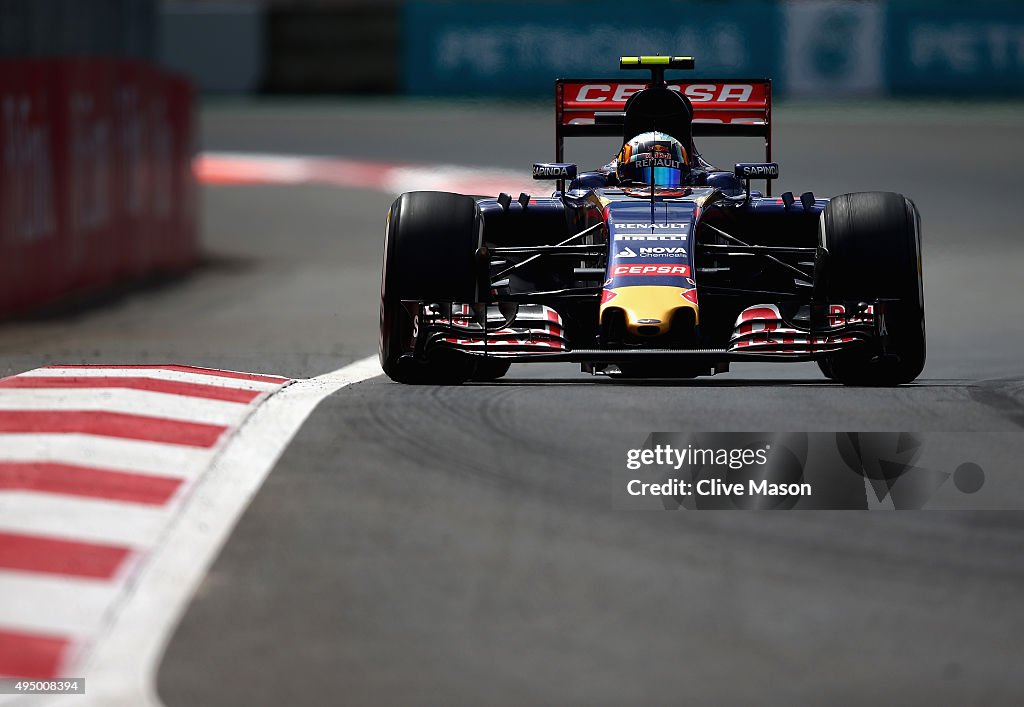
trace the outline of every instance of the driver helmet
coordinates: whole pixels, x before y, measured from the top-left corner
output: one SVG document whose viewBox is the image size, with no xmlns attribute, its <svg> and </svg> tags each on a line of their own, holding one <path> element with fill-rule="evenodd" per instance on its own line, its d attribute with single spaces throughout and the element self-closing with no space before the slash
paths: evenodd
<svg viewBox="0 0 1024 707">
<path fill-rule="evenodd" d="M 690 170 L 686 150 L 680 142 L 666 133 L 655 131 L 638 134 L 624 144 L 616 159 L 616 173 L 619 183 L 625 185 L 652 185 L 656 187 L 680 187 Z"/>
</svg>

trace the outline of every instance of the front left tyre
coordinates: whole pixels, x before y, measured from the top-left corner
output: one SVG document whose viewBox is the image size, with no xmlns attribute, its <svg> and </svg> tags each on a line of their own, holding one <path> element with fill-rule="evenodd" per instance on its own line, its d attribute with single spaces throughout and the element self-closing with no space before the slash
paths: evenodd
<svg viewBox="0 0 1024 707">
<path fill-rule="evenodd" d="M 925 316 L 922 272 L 920 218 L 914 203 L 900 194 L 884 192 L 863 192 L 835 196 L 821 214 L 820 237 L 823 254 L 815 273 L 815 299 L 824 303 L 853 301 L 869 303 L 876 300 L 887 300 L 885 307 L 886 345 L 883 352 L 867 347 L 837 352 L 818 363 L 826 377 L 848 386 L 893 386 L 911 382 L 923 371 L 926 358 Z"/>
</svg>

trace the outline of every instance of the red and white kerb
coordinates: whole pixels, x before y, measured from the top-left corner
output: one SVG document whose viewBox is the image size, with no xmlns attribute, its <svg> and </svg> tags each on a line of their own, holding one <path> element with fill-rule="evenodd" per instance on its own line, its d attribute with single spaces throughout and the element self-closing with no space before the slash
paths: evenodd
<svg viewBox="0 0 1024 707">
<path fill-rule="evenodd" d="M 120 600 L 150 550 L 156 546 L 195 480 L 204 473 L 229 437 L 264 399 L 292 381 L 276 376 L 172 365 L 164 366 L 60 366 L 41 368 L 0 380 L 0 675 L 44 679 L 62 676 L 98 632 L 106 613 Z"/>
</svg>

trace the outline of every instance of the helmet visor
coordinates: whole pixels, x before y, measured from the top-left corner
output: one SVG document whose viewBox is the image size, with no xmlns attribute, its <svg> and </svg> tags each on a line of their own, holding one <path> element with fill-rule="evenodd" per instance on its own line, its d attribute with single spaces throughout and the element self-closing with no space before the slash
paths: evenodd
<svg viewBox="0 0 1024 707">
<path fill-rule="evenodd" d="M 679 187 L 682 182 L 682 170 L 673 167 L 655 166 L 640 167 L 632 164 L 628 174 L 630 182 L 635 185 L 653 185 L 659 187 Z"/>
</svg>

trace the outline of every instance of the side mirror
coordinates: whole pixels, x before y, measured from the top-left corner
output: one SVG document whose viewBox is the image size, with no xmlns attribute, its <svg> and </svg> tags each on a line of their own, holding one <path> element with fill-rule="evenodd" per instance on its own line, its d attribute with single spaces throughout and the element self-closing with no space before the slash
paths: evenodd
<svg viewBox="0 0 1024 707">
<path fill-rule="evenodd" d="M 575 178 L 577 174 L 577 165 L 573 163 L 534 163 L 533 168 L 533 179 L 538 180 L 571 180 Z"/>
<path fill-rule="evenodd" d="M 756 179 L 762 179 L 771 180 L 779 178 L 779 167 L 778 163 L 739 163 L 735 164 L 734 171 L 736 177 L 743 180 Z"/>
<path fill-rule="evenodd" d="M 767 180 L 773 180 L 779 178 L 779 167 L 778 163 L 770 162 L 762 163 L 736 163 L 734 167 L 734 173 L 736 177 L 744 181 L 747 202 L 751 197 L 751 179 L 766 179 L 767 193 L 771 194 L 770 182 Z"/>
</svg>

